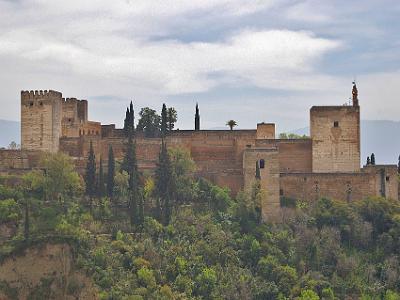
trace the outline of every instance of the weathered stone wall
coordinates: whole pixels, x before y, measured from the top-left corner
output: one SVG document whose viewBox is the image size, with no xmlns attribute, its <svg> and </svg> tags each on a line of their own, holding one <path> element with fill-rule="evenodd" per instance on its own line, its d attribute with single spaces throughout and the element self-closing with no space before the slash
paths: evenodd
<svg viewBox="0 0 400 300">
<path fill-rule="evenodd" d="M 264 161 L 264 168 L 262 168 L 262 163 L 260 163 L 261 187 L 264 193 L 261 204 L 262 210 L 262 221 L 275 221 L 280 219 L 280 205 L 279 188 L 280 184 L 279 171 L 279 161 L 277 149 L 253 148 L 247 148 L 244 152 L 243 161 L 244 189 L 250 189 L 255 180 L 256 163 L 262 160 Z"/>
<path fill-rule="evenodd" d="M 367 169 L 362 169 L 361 172 L 353 173 L 299 173 L 295 174 L 283 173 L 280 176 L 280 194 L 283 196 L 298 199 L 305 201 L 312 201 L 321 197 L 325 197 L 340 200 L 357 201 L 372 196 L 383 196 L 391 199 L 398 200 L 398 189 L 397 172 L 394 166 L 378 166 Z M 384 170 L 384 176 L 381 176 L 381 170 Z M 384 187 L 384 191 L 382 191 L 382 183 Z"/>
<path fill-rule="evenodd" d="M 20 150 L 0 150 L 0 174 L 19 174 L 25 171 L 29 171 L 33 168 L 36 168 L 39 164 L 41 157 L 42 153 L 40 151 Z"/>
<path fill-rule="evenodd" d="M 275 124 L 273 123 L 258 123 L 257 126 L 257 134 L 256 138 L 259 139 L 275 139 Z"/>
<path fill-rule="evenodd" d="M 52 152 L 57 152 L 59 145 L 59 139 L 61 135 L 62 103 L 61 93 L 49 90 L 51 91 L 21 91 L 21 148 L 24 150 L 38 150 Z"/>
<path fill-rule="evenodd" d="M 347 106 L 329 106 L 321 107 L 313 106 L 310 111 L 310 121 L 312 144 L 312 168 L 313 172 L 321 173 L 326 172 L 358 172 L 360 169 L 360 114 L 359 107 Z"/>
<path fill-rule="evenodd" d="M 312 143 L 311 139 L 276 139 L 272 140 L 256 140 L 256 147 L 271 148 L 277 148 L 278 150 L 279 165 L 281 173 L 297 173 L 312 172 Z"/>
<path fill-rule="evenodd" d="M 177 131 L 167 137 L 166 142 L 168 147 L 179 147 L 187 149 L 191 154 L 197 166 L 197 175 L 204 177 L 219 185 L 229 187 L 234 194 L 239 191 L 243 186 L 243 174 L 242 170 L 243 154 L 243 150 L 249 146 L 254 146 L 256 133 L 256 130 L 246 130 L 240 131 L 238 130 L 228 131 Z M 120 137 L 122 132 L 119 130 L 114 132 L 111 127 L 106 130 L 108 137 L 102 139 L 101 136 L 82 136 L 78 138 L 62 138 L 60 142 L 60 150 L 74 157 L 79 171 L 84 172 L 84 160 L 88 154 L 90 143 L 91 140 L 98 161 L 102 157 L 105 167 L 107 164 L 109 146 L 112 146 L 115 158 L 121 161 L 124 155 L 126 139 Z M 157 164 L 161 143 L 161 138 L 144 139 L 141 134 L 137 134 L 136 143 L 136 150 L 139 169 L 145 172 L 153 172 Z"/>
</svg>

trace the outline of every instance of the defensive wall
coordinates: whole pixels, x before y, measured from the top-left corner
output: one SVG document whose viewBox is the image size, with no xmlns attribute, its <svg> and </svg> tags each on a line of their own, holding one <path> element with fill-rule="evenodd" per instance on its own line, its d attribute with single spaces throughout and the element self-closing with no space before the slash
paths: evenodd
<svg viewBox="0 0 400 300">
<path fill-rule="evenodd" d="M 370 196 L 381 196 L 398 200 L 399 190 L 396 165 L 376 165 L 360 168 L 360 111 L 357 87 L 353 84 L 353 106 L 313 106 L 310 111 L 310 138 L 302 139 L 275 139 L 275 123 L 258 123 L 255 130 L 200 130 L 200 113 L 196 105 L 195 130 L 174 130 L 165 139 L 167 147 L 180 147 L 188 150 L 197 166 L 196 175 L 206 178 L 219 185 L 229 187 L 234 195 L 240 190 L 251 187 L 255 179 L 256 163 L 260 165 L 261 185 L 265 193 L 262 202 L 262 214 L 264 221 L 280 218 L 280 197 L 294 198 L 305 201 L 325 197 L 350 201 L 355 201 Z M 84 174 L 89 147 L 92 142 L 97 161 L 101 158 L 106 169 L 109 147 L 113 147 L 114 155 L 117 160 L 122 160 L 126 146 L 124 130 L 116 128 L 114 124 L 106 125 L 88 120 L 88 101 L 74 98 L 63 98 L 61 92 L 51 91 L 21 91 L 21 150 L 0 150 L 0 174 L 18 174 L 39 167 L 41 153 L 62 151 L 72 156 L 79 173 Z M 160 138 L 144 138 L 143 133 L 137 132 L 135 140 L 137 157 L 139 169 L 145 173 L 154 171 L 162 142 Z"/>
</svg>

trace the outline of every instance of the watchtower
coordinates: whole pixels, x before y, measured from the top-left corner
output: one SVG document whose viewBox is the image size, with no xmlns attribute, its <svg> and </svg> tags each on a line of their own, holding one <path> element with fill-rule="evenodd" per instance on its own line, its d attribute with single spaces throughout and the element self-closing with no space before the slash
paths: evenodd
<svg viewBox="0 0 400 300">
<path fill-rule="evenodd" d="M 21 91 L 21 148 L 24 150 L 37 150 L 51 152 L 57 152 L 59 149 L 59 141 L 61 134 L 62 104 L 62 95 L 60 92 L 49 90 L 41 91 Z"/>
<path fill-rule="evenodd" d="M 316 173 L 345 172 L 360 172 L 360 109 L 357 97 L 358 93 L 354 83 L 353 88 L 353 105 L 335 106 L 313 106 L 310 111 L 310 124 L 312 144 L 312 171 Z"/>
</svg>

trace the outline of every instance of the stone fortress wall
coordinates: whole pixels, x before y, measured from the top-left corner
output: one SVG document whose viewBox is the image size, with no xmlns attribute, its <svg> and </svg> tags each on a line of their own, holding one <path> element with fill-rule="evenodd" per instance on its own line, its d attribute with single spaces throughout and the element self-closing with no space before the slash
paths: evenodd
<svg viewBox="0 0 400 300">
<path fill-rule="evenodd" d="M 398 200 L 399 194 L 396 165 L 377 165 L 360 168 L 360 108 L 358 104 L 357 89 L 353 86 L 353 106 L 334 106 L 312 107 L 310 111 L 311 137 L 306 139 L 275 139 L 275 124 L 267 123 L 259 123 L 256 130 L 183 130 L 176 130 L 166 137 L 167 147 L 182 147 L 190 152 L 197 166 L 196 175 L 204 177 L 219 185 L 229 187 L 234 195 L 243 188 L 248 188 L 254 183 L 256 163 L 260 163 L 261 185 L 266 192 L 262 205 L 262 215 L 265 220 L 280 218 L 280 197 L 287 197 L 307 201 L 311 201 L 320 197 L 328 197 L 341 200 L 354 201 L 370 196 L 382 196 Z M 117 129 L 114 124 L 106 125 L 88 120 L 88 101 L 74 98 L 62 98 L 61 93 L 54 91 L 21 91 L 21 151 L 0 150 L 0 173 L 16 173 L 38 167 L 39 153 L 63 151 L 73 157 L 78 171 L 83 174 L 91 141 L 98 161 L 102 156 L 103 162 L 107 166 L 108 148 L 112 146 L 116 159 L 122 160 L 126 141 L 122 129 Z M 154 172 L 161 145 L 161 138 L 146 138 L 138 132 L 135 138 L 139 169 L 145 172 Z"/>
</svg>

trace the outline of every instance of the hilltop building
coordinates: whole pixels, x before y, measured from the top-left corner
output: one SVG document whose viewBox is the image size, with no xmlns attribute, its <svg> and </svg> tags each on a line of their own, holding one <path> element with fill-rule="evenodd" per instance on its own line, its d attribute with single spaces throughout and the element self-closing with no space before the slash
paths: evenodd
<svg viewBox="0 0 400 300">
<path fill-rule="evenodd" d="M 310 121 L 311 137 L 304 139 L 277 139 L 275 135 L 275 124 L 260 122 L 255 130 L 200 130 L 200 109 L 196 106 L 194 130 L 175 130 L 166 137 L 167 147 L 182 147 L 188 149 L 197 165 L 196 175 L 204 177 L 219 185 L 229 187 L 234 194 L 242 189 L 250 187 L 255 177 L 256 163 L 260 168 L 261 185 L 266 191 L 262 206 L 262 215 L 264 220 L 272 220 L 281 218 L 280 197 L 293 198 L 308 201 L 323 197 L 354 201 L 370 196 L 381 196 L 399 200 L 399 192 L 396 165 L 368 165 L 360 168 L 360 110 L 357 87 L 354 83 L 352 94 L 352 105 L 342 106 L 313 106 L 310 111 Z M 115 128 L 115 124 L 105 125 L 88 120 L 88 101 L 71 98 L 62 98 L 61 92 L 51 91 L 21 91 L 21 150 L 0 150 L 0 173 L 20 173 L 38 166 L 40 153 L 61 151 L 73 157 L 78 171 L 83 172 L 91 140 L 97 158 L 102 157 L 105 165 L 109 146 L 112 145 L 116 159 L 123 158 L 125 136 L 123 130 Z M 154 170 L 157 162 L 161 144 L 161 138 L 147 138 L 137 133 L 136 138 L 138 163 L 141 170 Z"/>
</svg>

